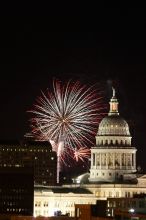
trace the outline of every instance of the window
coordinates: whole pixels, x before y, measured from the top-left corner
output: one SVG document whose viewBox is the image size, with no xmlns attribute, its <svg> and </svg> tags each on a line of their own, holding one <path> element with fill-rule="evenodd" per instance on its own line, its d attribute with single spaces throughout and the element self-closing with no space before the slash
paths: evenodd
<svg viewBox="0 0 146 220">
<path fill-rule="evenodd" d="M 113 192 L 109 191 L 109 197 L 112 197 L 112 193 Z"/>
<path fill-rule="evenodd" d="M 139 208 L 144 208 L 145 206 L 145 201 L 140 200 L 139 203 Z"/>
<path fill-rule="evenodd" d="M 132 201 L 132 207 L 136 207 L 136 201 L 134 201 L 136 200 Z"/>
<path fill-rule="evenodd" d="M 46 202 L 44 202 L 44 207 L 48 207 L 48 203 Z"/>
<path fill-rule="evenodd" d="M 116 197 L 119 197 L 119 192 L 116 192 Z"/>
<path fill-rule="evenodd" d="M 100 197 L 100 191 L 96 191 L 95 193 L 96 197 Z"/>
</svg>

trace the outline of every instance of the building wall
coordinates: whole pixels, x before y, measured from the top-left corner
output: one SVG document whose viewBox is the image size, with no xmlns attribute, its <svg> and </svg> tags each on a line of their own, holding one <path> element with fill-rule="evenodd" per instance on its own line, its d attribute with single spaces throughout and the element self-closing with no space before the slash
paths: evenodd
<svg viewBox="0 0 146 220">
<path fill-rule="evenodd" d="M 105 182 L 114 182 L 117 180 L 123 180 L 124 176 L 124 174 L 136 172 L 136 149 L 132 148 L 128 149 L 128 148 L 124 149 L 126 148 L 117 149 L 119 148 L 114 146 L 114 147 L 106 149 L 106 147 L 100 148 L 102 147 L 95 147 L 91 149 L 91 163 L 90 176 L 89 181 L 92 182 L 102 181 Z"/>
<path fill-rule="evenodd" d="M 144 214 L 144 212 L 146 216 L 146 202 L 145 197 L 141 198 L 136 198 L 136 197 L 134 198 L 108 198 L 107 203 L 107 215 L 111 216 L 115 216 L 115 209 L 118 214 L 118 210 L 120 212 L 127 213 L 127 215 L 131 215 L 133 211 L 133 214 L 139 213 Z"/>
<path fill-rule="evenodd" d="M 89 220 L 91 220 L 91 206 L 89 205 L 75 205 L 75 217 L 80 219 L 80 220 L 84 219 Z"/>
<path fill-rule="evenodd" d="M 57 211 L 57 210 L 62 212 L 62 214 L 70 213 L 68 214 L 72 217 L 76 216 L 75 215 L 75 204 L 96 204 L 96 198 L 91 194 L 85 194 L 61 193 L 53 193 L 51 190 L 50 192 L 44 191 L 35 191 L 34 196 L 34 216 L 38 216 L 41 215 L 46 216 L 50 216 L 54 215 L 54 212 Z"/>
<path fill-rule="evenodd" d="M 83 219 L 90 220 L 94 217 L 106 217 L 106 209 L 107 205 L 106 201 L 102 201 L 98 202 L 97 200 L 97 203 L 93 205 L 81 204 L 83 205 L 79 204 L 76 204 L 75 207 L 75 217 L 80 219 L 81 220 Z"/>
<path fill-rule="evenodd" d="M 33 213 L 33 209 L 34 189 L 34 183 L 33 174 L 30 168 L 28 171 L 26 168 L 17 168 L 19 167 L 14 168 L 10 168 L 6 167 L 7 168 L 1 168 L 0 171 L 0 213 L 3 214 L 15 214 L 28 215 L 32 215 Z"/>
<path fill-rule="evenodd" d="M 8 142 L 0 142 L 0 167 L 33 167 L 34 171 L 34 183 L 38 185 L 38 184 L 43 185 L 55 185 L 57 176 L 56 174 L 57 164 L 57 159 L 56 152 L 53 152 L 52 149 L 51 144 L 47 142 L 26 142 L 26 141 L 21 143 L 17 142 L 10 141 Z"/>
<path fill-rule="evenodd" d="M 88 194 L 84 194 L 66 193 L 55 193 L 51 190 L 49 191 L 42 189 L 44 190 L 35 191 L 34 194 L 34 216 L 45 215 L 43 216 L 53 215 L 54 210 L 61 210 L 62 214 L 69 213 L 71 217 L 75 215 L 74 209 L 74 205 L 77 204 L 96 204 L 97 199 L 98 200 L 105 200 L 109 197 L 110 198 L 119 198 L 124 197 L 129 198 L 133 197 L 134 194 L 146 193 L 146 181 L 143 180 L 142 182 L 140 181 L 139 180 L 137 184 L 85 184 L 80 187 L 82 187 L 88 190 L 92 193 Z M 66 187 L 70 188 L 71 192 L 74 187 L 75 189 L 75 185 L 66 185 Z"/>
</svg>

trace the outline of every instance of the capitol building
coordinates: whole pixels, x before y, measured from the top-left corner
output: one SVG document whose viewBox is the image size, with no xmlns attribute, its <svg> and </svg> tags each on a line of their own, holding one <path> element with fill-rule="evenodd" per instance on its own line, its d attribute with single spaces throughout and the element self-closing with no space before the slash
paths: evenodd
<svg viewBox="0 0 146 220">
<path fill-rule="evenodd" d="M 74 204 L 96 204 L 96 200 L 105 200 L 108 198 L 133 197 L 133 195 L 142 193 L 146 193 L 146 175 L 142 174 L 138 174 L 136 168 L 136 155 L 137 149 L 133 146 L 132 142 L 132 138 L 129 129 L 128 123 L 120 116 L 118 108 L 118 101 L 116 96 L 114 88 L 112 97 L 110 101 L 110 107 L 109 112 L 107 116 L 103 118 L 99 125 L 96 137 L 96 145 L 91 148 L 91 160 L 90 173 L 86 173 L 77 177 L 77 178 L 73 180 L 73 184 L 70 185 L 43 187 L 36 186 L 34 194 L 34 216 L 52 216 L 56 211 L 60 211 L 64 214 L 69 213 L 71 217 L 75 215 Z"/>
<path fill-rule="evenodd" d="M 135 179 L 136 165 L 136 148 L 132 146 L 131 141 L 131 137 L 128 124 L 119 114 L 118 109 L 118 102 L 115 96 L 115 91 L 113 88 L 113 96 L 110 101 L 110 110 L 107 116 L 101 121 L 96 138 L 96 146 L 91 148 L 91 165 L 89 182 L 115 182 L 125 180 L 126 177 L 130 180 Z"/>
</svg>

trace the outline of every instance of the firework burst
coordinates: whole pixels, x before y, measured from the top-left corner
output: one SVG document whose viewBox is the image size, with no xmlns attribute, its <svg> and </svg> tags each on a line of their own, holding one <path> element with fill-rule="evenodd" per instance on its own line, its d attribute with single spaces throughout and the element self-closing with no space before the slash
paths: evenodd
<svg viewBox="0 0 146 220">
<path fill-rule="evenodd" d="M 37 140 L 50 141 L 54 150 L 55 150 L 60 161 L 65 163 L 65 156 L 74 158 L 78 161 L 80 158 L 81 160 L 85 157 L 89 156 L 89 152 L 88 148 L 93 145 L 94 138 L 97 131 L 97 126 L 103 115 L 103 109 L 105 109 L 103 104 L 103 100 L 99 93 L 95 87 L 88 87 L 84 85 L 82 86 L 78 81 L 74 82 L 70 81 L 64 84 L 57 80 L 53 80 L 53 87 L 51 91 L 47 90 L 47 93 L 41 92 L 40 98 L 39 96 L 34 105 L 33 110 L 31 110 L 32 116 L 30 120 L 31 130 L 33 137 Z"/>
<path fill-rule="evenodd" d="M 84 159 L 88 159 L 90 155 L 90 149 L 86 147 L 80 147 L 79 149 L 75 148 L 74 153 L 74 159 L 78 162 L 80 159 L 83 163 L 84 161 Z"/>
</svg>

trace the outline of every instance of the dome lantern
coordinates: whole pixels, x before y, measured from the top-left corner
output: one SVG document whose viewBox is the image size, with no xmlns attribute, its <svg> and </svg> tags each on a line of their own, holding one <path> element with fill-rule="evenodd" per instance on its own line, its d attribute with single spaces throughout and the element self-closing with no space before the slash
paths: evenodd
<svg viewBox="0 0 146 220">
<path fill-rule="evenodd" d="M 115 90 L 112 86 L 113 94 L 113 95 L 110 101 L 110 110 L 108 114 L 109 115 L 119 115 L 118 108 L 118 101 L 115 95 Z"/>
</svg>

